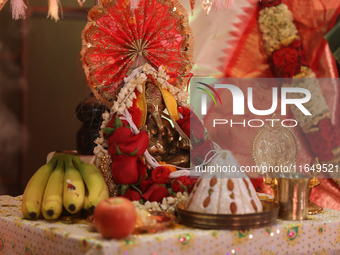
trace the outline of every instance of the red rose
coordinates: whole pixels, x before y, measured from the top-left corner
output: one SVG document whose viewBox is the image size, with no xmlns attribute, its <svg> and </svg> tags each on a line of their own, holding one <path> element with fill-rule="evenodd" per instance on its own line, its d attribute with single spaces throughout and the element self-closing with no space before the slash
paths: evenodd
<svg viewBox="0 0 340 255">
<path fill-rule="evenodd" d="M 261 0 L 259 3 L 259 9 L 261 10 L 267 7 L 271 7 L 276 6 L 282 3 L 282 0 Z"/>
<path fill-rule="evenodd" d="M 307 61 L 303 50 L 302 47 L 300 40 L 295 40 L 288 46 L 291 48 L 293 48 L 297 50 L 298 56 L 298 61 L 297 59 L 298 63 L 299 63 L 304 66 L 308 66 L 308 62 Z"/>
<path fill-rule="evenodd" d="M 116 184 L 133 184 L 144 178 L 146 173 L 146 167 L 143 163 L 139 161 L 137 163 L 137 158 L 144 153 L 149 143 L 149 139 L 147 133 L 143 131 L 135 136 L 130 129 L 125 127 L 119 127 L 113 134 L 109 139 L 109 153 L 113 161 L 111 166 L 111 170 L 113 178 Z"/>
<path fill-rule="evenodd" d="M 166 187 L 162 185 L 154 184 L 141 196 L 146 200 L 152 202 L 161 202 L 163 198 L 168 196 L 168 191 Z"/>
<path fill-rule="evenodd" d="M 191 151 L 191 159 L 192 163 L 196 165 L 200 165 L 204 160 L 209 151 L 214 150 L 214 146 L 212 141 L 211 140 L 207 140 L 205 141 L 201 141 L 200 143 L 194 144 L 193 143 L 193 148 Z"/>
<path fill-rule="evenodd" d="M 169 176 L 171 172 L 170 171 L 167 167 L 160 166 L 151 171 L 151 178 L 154 183 L 161 184 L 165 184 L 170 182 L 170 179 L 167 177 Z"/>
<path fill-rule="evenodd" d="M 272 69 L 276 76 L 280 77 L 291 78 L 295 75 L 301 72 L 301 66 L 309 66 L 307 61 L 300 41 L 295 39 L 289 46 L 273 52 L 272 56 L 270 59 Z"/>
<path fill-rule="evenodd" d="M 293 48 L 287 47 L 273 52 L 273 53 L 270 60 L 273 71 L 278 77 L 292 78 L 296 74 L 300 73 L 301 68 L 301 64 L 298 61 L 298 52 L 297 50 Z"/>
<path fill-rule="evenodd" d="M 184 190 L 185 190 L 183 186 L 187 187 L 187 190 L 190 194 L 192 190 L 196 181 L 197 181 L 197 178 L 192 178 L 185 176 L 180 176 L 182 177 L 178 177 L 172 182 L 171 189 L 175 192 L 184 192 Z"/>
<path fill-rule="evenodd" d="M 147 167 L 141 160 L 137 160 L 137 164 L 138 176 L 138 181 L 144 180 L 147 172 Z"/>
<path fill-rule="evenodd" d="M 117 184 L 133 184 L 138 182 L 138 173 L 137 166 L 136 157 L 132 157 L 127 155 L 114 155 L 112 156 L 113 162 L 111 165 L 111 170 L 114 182 Z"/>
<path fill-rule="evenodd" d="M 258 189 L 263 182 L 263 178 L 251 178 L 250 181 L 252 182 L 252 186 L 253 185 L 255 190 L 258 191 Z"/>
<path fill-rule="evenodd" d="M 204 137 L 205 132 L 204 131 L 204 127 L 194 112 L 187 108 L 182 106 L 181 106 L 179 107 L 178 108 L 178 112 L 184 117 L 177 121 L 177 123 L 186 135 L 193 141 L 194 141 L 194 139 L 198 140 L 202 140 Z"/>
<path fill-rule="evenodd" d="M 112 155 L 117 155 L 119 151 L 124 154 L 130 154 L 136 151 L 137 151 L 136 156 L 138 156 L 142 155 L 145 151 L 147 147 L 149 142 L 149 138 L 146 132 L 144 131 L 143 131 L 136 135 L 134 135 L 130 129 L 126 127 L 119 127 L 113 134 L 109 139 L 108 143 L 109 147 L 109 154 Z"/>
<path fill-rule="evenodd" d="M 147 180 L 141 181 L 140 185 L 139 186 L 142 193 L 144 194 L 153 183 L 151 179 L 150 178 Z"/>
<path fill-rule="evenodd" d="M 122 195 L 122 197 L 124 197 L 132 201 L 139 201 L 141 198 L 141 196 L 139 192 L 132 188 L 128 188 L 125 194 Z"/>
</svg>

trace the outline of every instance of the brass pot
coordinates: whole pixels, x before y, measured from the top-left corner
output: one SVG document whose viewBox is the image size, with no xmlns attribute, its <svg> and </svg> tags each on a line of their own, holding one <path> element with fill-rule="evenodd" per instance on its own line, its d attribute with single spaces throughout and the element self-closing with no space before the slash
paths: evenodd
<svg viewBox="0 0 340 255">
<path fill-rule="evenodd" d="M 309 188 L 310 178 L 278 178 L 277 195 L 278 193 L 278 203 L 280 207 L 278 215 L 279 218 L 285 220 L 306 220 L 308 216 L 308 209 L 310 190 Z"/>
</svg>

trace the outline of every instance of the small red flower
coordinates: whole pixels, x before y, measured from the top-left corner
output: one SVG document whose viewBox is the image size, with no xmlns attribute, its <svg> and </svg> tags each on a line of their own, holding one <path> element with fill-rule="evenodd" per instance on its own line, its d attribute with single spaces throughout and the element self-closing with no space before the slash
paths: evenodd
<svg viewBox="0 0 340 255">
<path fill-rule="evenodd" d="M 185 107 L 181 106 L 179 107 L 178 108 L 178 112 L 184 117 L 177 121 L 177 123 L 186 135 L 187 135 L 193 142 L 194 138 L 197 140 L 201 140 L 203 139 L 205 134 L 203 125 L 199 120 L 195 113 Z"/>
<path fill-rule="evenodd" d="M 161 166 L 160 166 L 156 168 L 151 172 L 151 179 L 154 183 L 161 184 L 165 184 L 170 182 L 170 179 L 168 178 L 171 172 L 170 171 L 167 167 Z"/>
<path fill-rule="evenodd" d="M 147 180 L 141 181 L 140 186 L 139 184 L 141 192 L 144 194 L 149 188 L 153 183 L 151 179 L 150 178 Z"/>
<path fill-rule="evenodd" d="M 301 65 L 298 61 L 298 51 L 295 49 L 288 47 L 273 52 L 273 54 L 271 58 L 273 72 L 279 77 L 291 78 L 295 75 L 299 73 L 301 69 Z"/>
<path fill-rule="evenodd" d="M 131 187 L 127 189 L 126 193 L 121 196 L 130 199 L 128 200 L 135 201 L 139 201 L 141 198 L 141 196 L 139 192 L 133 188 L 131 188 Z"/>
<path fill-rule="evenodd" d="M 146 200 L 152 202 L 160 202 L 164 199 L 163 198 L 168 196 L 168 192 L 167 188 L 163 185 L 154 184 L 149 187 L 149 189 L 141 196 Z"/>
<path fill-rule="evenodd" d="M 191 178 L 186 176 L 182 176 L 177 178 L 172 182 L 171 189 L 175 192 L 184 192 L 185 190 L 184 186 L 185 187 L 186 187 L 188 192 L 190 193 L 192 190 L 196 181 L 197 181 L 197 178 Z"/>
</svg>

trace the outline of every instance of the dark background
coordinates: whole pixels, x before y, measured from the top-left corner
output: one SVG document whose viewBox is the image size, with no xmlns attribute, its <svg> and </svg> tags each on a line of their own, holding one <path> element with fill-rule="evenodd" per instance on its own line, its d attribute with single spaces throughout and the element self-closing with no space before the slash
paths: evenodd
<svg viewBox="0 0 340 255">
<path fill-rule="evenodd" d="M 80 61 L 81 33 L 86 23 L 87 12 L 94 4 L 95 0 L 87 0 L 82 9 L 75 0 L 61 0 L 64 14 L 64 18 L 56 22 L 46 18 L 47 14 L 47 0 L 30 1 L 26 19 L 14 21 L 11 17 L 10 3 L 8 2 L 0 13 L 0 195 L 5 194 L 14 196 L 22 194 L 26 184 L 35 171 L 46 162 L 46 157 L 49 152 L 57 150 L 71 150 L 76 148 L 76 133 L 81 125 L 75 115 L 76 105 L 90 94 L 83 72 Z"/>
</svg>

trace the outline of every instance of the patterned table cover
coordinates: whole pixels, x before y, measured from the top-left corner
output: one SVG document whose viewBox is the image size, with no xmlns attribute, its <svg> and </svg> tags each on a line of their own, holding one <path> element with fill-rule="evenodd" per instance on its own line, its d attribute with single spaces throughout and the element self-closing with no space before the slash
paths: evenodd
<svg viewBox="0 0 340 255">
<path fill-rule="evenodd" d="M 21 208 L 21 197 L 0 196 L 0 254 L 18 254 L 23 255 L 40 254 L 49 255 L 54 254 L 59 255 L 68 254 L 72 255 L 83 254 L 146 254 L 151 255 L 168 254 L 231 254 L 335 254 L 340 254 L 340 211 L 325 209 L 320 215 L 312 216 L 307 220 L 299 222 L 289 221 L 280 221 L 275 225 L 264 228 L 254 229 L 247 229 L 242 231 L 214 230 L 203 230 L 185 227 L 176 223 L 168 230 L 155 234 L 132 235 L 123 240 L 106 240 L 90 226 L 85 224 L 68 224 L 58 221 L 50 222 L 43 220 L 33 221 L 22 219 Z"/>
</svg>

